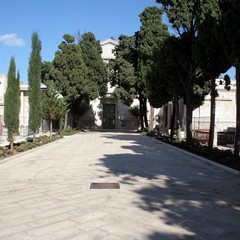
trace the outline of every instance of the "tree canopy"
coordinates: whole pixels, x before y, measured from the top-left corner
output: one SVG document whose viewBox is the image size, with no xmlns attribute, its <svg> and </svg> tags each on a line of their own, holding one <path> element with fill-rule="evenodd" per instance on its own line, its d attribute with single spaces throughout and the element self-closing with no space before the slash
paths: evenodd
<svg viewBox="0 0 240 240">
<path fill-rule="evenodd" d="M 139 48 L 139 61 L 138 65 L 139 69 L 139 75 L 140 83 L 145 86 L 146 92 L 145 94 L 150 102 L 151 105 L 155 107 L 160 107 L 171 99 L 170 93 L 167 91 L 169 90 L 164 83 L 163 79 L 165 78 L 162 73 L 163 73 L 162 69 L 167 67 L 165 63 L 166 61 L 166 56 L 163 49 L 169 36 L 168 28 L 166 24 L 163 24 L 162 19 L 163 9 L 155 7 L 147 7 L 140 15 L 140 19 L 142 23 L 138 36 Z M 163 63 L 165 65 L 163 68 Z"/>
<path fill-rule="evenodd" d="M 8 74 L 8 78 L 6 91 L 4 97 L 4 121 L 8 131 L 8 140 L 10 143 L 10 147 L 13 151 L 14 134 L 17 134 L 19 130 L 19 123 L 20 103 L 20 75 L 18 71 L 17 76 L 16 75 L 16 69 L 15 60 L 13 56 L 10 61 L 9 69 Z"/>
<path fill-rule="evenodd" d="M 117 59 L 110 61 L 110 68 L 113 71 L 111 77 L 112 84 L 116 86 L 114 94 L 117 98 L 122 100 L 126 104 L 130 106 L 134 98 L 138 98 L 139 102 L 141 117 L 141 128 L 148 127 L 147 110 L 147 83 L 152 77 L 155 51 L 159 48 L 164 40 L 168 35 L 167 26 L 162 23 L 162 18 L 163 10 L 156 7 L 148 7 L 140 15 L 140 19 L 142 24 L 140 31 L 135 33 L 135 35 L 129 37 L 122 34 L 119 38 L 119 44 L 116 48 L 115 53 Z"/>
<path fill-rule="evenodd" d="M 29 96 L 29 127 L 33 132 L 33 140 L 35 143 L 35 135 L 39 128 L 41 124 L 42 115 L 41 102 L 41 42 L 39 38 L 38 32 L 34 32 L 32 35 L 32 49 L 29 62 L 28 74 L 29 90 L 28 92 Z"/>
<path fill-rule="evenodd" d="M 84 63 L 80 47 L 79 45 L 75 43 L 75 39 L 72 35 L 66 34 L 63 37 L 64 41 L 58 46 L 58 50 L 56 51 L 54 60 L 53 61 L 53 70 L 51 74 L 51 77 L 54 81 L 57 88 L 63 96 L 65 96 L 69 102 L 74 102 L 77 100 L 86 98 L 93 99 L 97 97 L 97 86 L 91 82 L 87 80 L 86 76 L 87 70 L 85 63 Z"/>
<path fill-rule="evenodd" d="M 106 94 L 107 90 L 107 86 L 108 76 L 106 64 L 104 63 L 102 58 L 101 55 L 102 51 L 101 47 L 100 42 L 96 40 L 94 34 L 90 32 L 88 32 L 82 35 L 79 43 L 82 54 L 83 60 L 86 66 L 87 70 L 86 77 L 87 81 L 91 82 L 97 86 L 99 96 L 103 96 Z"/>
<path fill-rule="evenodd" d="M 237 0 L 219 0 L 219 4 L 221 13 L 221 17 L 219 23 L 222 31 L 216 36 L 219 38 L 222 45 L 222 48 L 226 55 L 227 55 L 232 66 L 234 66 L 236 70 L 236 130 L 234 148 L 234 154 L 237 159 L 239 158 L 240 146 L 240 50 L 239 46 L 240 38 L 240 18 L 239 14 L 240 8 L 240 2 Z"/>
<path fill-rule="evenodd" d="M 186 73 L 179 62 L 176 57 L 176 51 L 174 51 L 176 43 L 179 40 L 173 36 L 169 36 L 155 52 L 154 57 L 154 62 L 152 68 L 151 76 L 147 82 L 148 96 L 151 105 L 158 108 L 171 101 L 175 98 L 179 98 L 184 97 L 184 91 L 181 82 L 181 78 L 186 77 Z"/>
<path fill-rule="evenodd" d="M 137 60 L 136 39 L 135 35 L 130 37 L 122 34 L 119 38 L 119 45 L 115 49 L 114 54 L 115 52 L 116 59 L 112 59 L 109 63 L 110 73 L 110 78 L 111 84 L 116 87 L 113 94 L 116 98 L 121 100 L 125 105 L 130 106 L 135 98 L 137 98 L 138 91 L 137 88 Z"/>
<path fill-rule="evenodd" d="M 89 72 L 84 61 L 81 49 L 79 44 L 75 43 L 75 37 L 69 34 L 65 34 L 63 37 L 64 41 L 58 46 L 58 49 L 55 54 L 55 57 L 52 63 L 45 62 L 42 67 L 42 76 L 44 81 L 53 80 L 55 84 L 56 88 L 66 99 L 70 107 L 73 118 L 73 124 L 76 128 L 78 126 L 80 105 L 83 100 L 89 101 L 94 99 L 99 96 L 98 87 L 97 83 L 90 80 L 87 76 Z"/>
<path fill-rule="evenodd" d="M 192 141 L 192 112 L 195 106 L 199 104 L 203 101 L 204 97 L 208 92 L 206 84 L 208 85 L 209 80 L 209 76 L 205 76 L 202 71 L 198 64 L 195 53 L 197 47 L 198 47 L 197 43 L 199 27 L 206 17 L 209 15 L 213 16 L 217 14 L 217 1 L 207 0 L 179 0 L 181 1 L 171 0 L 166 1 L 164 0 L 157 0 L 157 2 L 161 3 L 168 18 L 170 23 L 176 31 L 179 38 L 177 50 L 181 52 L 181 54 L 178 54 L 178 60 L 181 65 L 186 72 L 188 78 L 181 78 L 181 82 L 183 86 L 185 92 L 186 106 L 187 109 L 186 114 L 186 131 L 187 141 Z M 195 99 L 199 101 L 194 103 L 193 98 L 194 100 L 194 95 L 199 97 Z"/>
<path fill-rule="evenodd" d="M 47 91 L 42 93 L 42 106 L 43 118 L 49 120 L 50 122 L 50 133 L 52 136 L 52 124 L 53 120 L 58 120 L 62 119 L 65 114 L 66 114 L 68 110 L 68 106 L 64 98 L 56 91 L 53 81 L 48 81 L 47 84 Z M 61 132 L 61 127 L 60 130 Z"/>
</svg>

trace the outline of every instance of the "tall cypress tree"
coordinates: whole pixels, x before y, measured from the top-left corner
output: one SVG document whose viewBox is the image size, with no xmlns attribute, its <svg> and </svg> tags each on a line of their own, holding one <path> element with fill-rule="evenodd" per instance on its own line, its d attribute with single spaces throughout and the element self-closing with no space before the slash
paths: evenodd
<svg viewBox="0 0 240 240">
<path fill-rule="evenodd" d="M 145 126 L 148 127 L 147 110 L 147 100 L 148 96 L 147 91 L 147 84 L 152 77 L 151 73 L 152 73 L 153 69 L 152 68 L 155 61 L 154 56 L 155 51 L 162 45 L 165 39 L 169 36 L 168 29 L 167 25 L 162 23 L 163 10 L 157 7 L 147 7 L 140 15 L 140 20 L 142 24 L 140 30 L 138 34 L 138 51 L 139 55 L 138 64 L 138 84 L 140 89 L 142 89 L 139 96 L 140 104 L 140 109 L 142 109 L 143 118 L 145 122 Z M 153 126 L 153 116 L 151 116 L 150 127 L 150 131 Z"/>
<path fill-rule="evenodd" d="M 39 39 L 38 33 L 34 32 L 32 35 L 32 51 L 30 57 L 28 73 L 29 91 L 29 129 L 33 131 L 33 141 L 35 144 L 36 137 L 36 133 L 38 130 L 41 124 L 42 111 L 41 110 L 41 42 Z"/>
<path fill-rule="evenodd" d="M 16 69 L 15 60 L 13 56 L 10 61 L 10 64 L 8 74 L 8 79 L 6 92 L 4 96 L 4 121 L 6 126 L 8 130 L 8 140 L 10 143 L 10 149 L 13 150 L 14 134 L 17 134 L 19 129 L 19 123 L 20 103 L 20 76 L 19 71 L 16 79 Z"/>
<path fill-rule="evenodd" d="M 94 34 L 90 32 L 86 32 L 88 33 L 83 34 L 80 42 L 79 43 L 81 50 L 83 59 L 85 64 L 87 68 L 87 74 L 86 78 L 90 81 L 97 85 L 99 94 L 100 96 L 104 96 L 106 94 L 107 90 L 107 83 L 108 79 L 107 72 L 107 68 L 101 56 L 102 51 L 101 47 L 100 42 L 96 40 Z"/>
</svg>

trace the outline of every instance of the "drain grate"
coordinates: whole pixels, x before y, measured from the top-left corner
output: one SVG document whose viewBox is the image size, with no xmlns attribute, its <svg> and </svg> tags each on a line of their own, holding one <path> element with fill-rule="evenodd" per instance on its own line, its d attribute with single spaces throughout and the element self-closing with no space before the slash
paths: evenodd
<svg viewBox="0 0 240 240">
<path fill-rule="evenodd" d="M 102 142 L 105 144 L 112 144 L 114 142 L 109 142 L 111 141 L 107 142 Z"/>
<path fill-rule="evenodd" d="M 91 189 L 120 189 L 120 184 L 118 183 L 91 183 L 90 188 Z"/>
</svg>

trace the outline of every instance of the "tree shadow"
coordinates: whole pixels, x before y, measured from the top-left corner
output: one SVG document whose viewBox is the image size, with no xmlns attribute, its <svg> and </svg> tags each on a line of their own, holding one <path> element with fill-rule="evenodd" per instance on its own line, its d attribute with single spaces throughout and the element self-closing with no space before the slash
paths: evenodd
<svg viewBox="0 0 240 240">
<path fill-rule="evenodd" d="M 79 120 L 79 128 L 85 130 L 93 129 L 97 129 L 97 126 L 95 122 L 95 114 L 96 114 L 94 110 L 92 105 L 87 103 L 83 103 L 85 104 L 82 104 L 83 113 Z"/>
<path fill-rule="evenodd" d="M 158 240 L 159 239 L 205 239 L 209 240 L 216 239 L 224 239 L 235 240 L 239 239 L 240 229 L 240 206 L 239 177 L 202 162 L 193 157 L 155 139 L 135 134 L 108 134 L 106 133 L 103 138 L 112 139 L 113 144 L 117 141 L 123 141 L 122 147 L 125 153 L 119 154 L 106 154 L 100 163 L 108 168 L 108 172 L 117 176 L 120 180 L 122 187 L 131 185 L 134 186 L 131 190 L 135 192 L 138 197 L 134 201 L 135 206 L 144 211 L 162 216 L 161 220 L 170 227 L 179 229 L 180 235 L 171 232 L 167 233 L 160 231 L 156 231 L 148 235 L 146 239 Z"/>
</svg>

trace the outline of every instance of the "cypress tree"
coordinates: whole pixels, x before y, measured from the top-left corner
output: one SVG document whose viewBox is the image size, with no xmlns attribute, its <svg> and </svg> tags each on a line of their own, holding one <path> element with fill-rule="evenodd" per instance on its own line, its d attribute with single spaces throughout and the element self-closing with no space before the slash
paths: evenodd
<svg viewBox="0 0 240 240">
<path fill-rule="evenodd" d="M 17 134 L 19 129 L 19 123 L 20 103 L 20 76 L 19 71 L 16 79 L 16 69 L 15 60 L 13 56 L 10 61 L 10 64 L 8 74 L 8 79 L 6 92 L 4 96 L 4 121 L 6 126 L 8 130 L 8 140 L 10 143 L 10 149 L 13 150 L 14 134 Z"/>
<path fill-rule="evenodd" d="M 52 126 L 53 120 L 59 120 L 59 131 L 61 135 L 63 117 L 68 111 L 68 105 L 66 101 L 63 97 L 59 95 L 58 91 L 55 88 L 53 81 L 48 81 L 47 84 L 47 92 L 42 94 L 42 114 L 43 118 L 48 119 L 50 122 L 50 135 L 52 138 Z"/>
<path fill-rule="evenodd" d="M 33 134 L 33 141 L 35 144 L 36 137 L 36 133 L 38 130 L 41 124 L 42 111 L 41 110 L 41 42 L 39 39 L 38 33 L 34 32 L 32 35 L 32 51 L 30 56 L 28 73 L 29 91 L 29 129 L 32 130 Z"/>
<path fill-rule="evenodd" d="M 86 32 L 88 33 L 83 34 L 80 42 L 79 43 L 81 50 L 83 59 L 85 64 L 87 68 L 87 74 L 86 79 L 87 77 L 88 81 L 92 82 L 97 85 L 99 94 L 100 96 L 104 96 L 107 92 L 107 86 L 108 76 L 106 64 L 103 61 L 102 56 L 101 58 L 102 49 L 99 41 L 96 40 L 94 34 L 90 32 Z"/>
<path fill-rule="evenodd" d="M 50 71 L 50 78 L 47 80 L 53 80 L 55 84 L 56 88 L 62 96 L 66 98 L 70 107 L 73 118 L 73 127 L 78 127 L 81 107 L 80 107 L 82 100 L 91 100 L 95 99 L 99 96 L 98 92 L 98 88 L 97 84 L 91 81 L 87 77 L 87 68 L 84 62 L 79 44 L 74 43 L 75 39 L 73 35 L 67 34 L 63 35 L 64 41 L 58 46 L 59 50 L 55 53 L 55 57 L 53 61 L 53 67 Z"/>
</svg>

